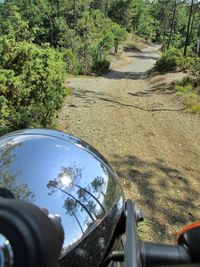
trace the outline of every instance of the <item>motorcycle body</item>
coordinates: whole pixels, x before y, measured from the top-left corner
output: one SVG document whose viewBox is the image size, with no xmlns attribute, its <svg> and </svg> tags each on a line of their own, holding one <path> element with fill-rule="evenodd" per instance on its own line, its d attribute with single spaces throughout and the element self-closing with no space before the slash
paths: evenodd
<svg viewBox="0 0 200 267">
<path fill-rule="evenodd" d="M 117 174 L 103 156 L 88 144 L 77 138 L 62 132 L 44 129 L 26 129 L 5 135 L 0 138 L 0 232 L 5 238 L 8 245 L 2 247 L 0 257 L 0 266 L 29 267 L 47 267 L 66 266 L 117 267 L 121 266 L 130 267 L 156 266 L 166 264 L 180 264 L 194 262 L 200 262 L 200 258 L 197 247 L 200 245 L 196 236 L 200 236 L 200 224 L 196 224 L 182 232 L 179 238 L 179 244 L 175 246 L 148 243 L 138 240 L 137 225 L 143 218 L 143 213 L 133 202 L 124 198 L 123 192 L 118 182 Z"/>
</svg>

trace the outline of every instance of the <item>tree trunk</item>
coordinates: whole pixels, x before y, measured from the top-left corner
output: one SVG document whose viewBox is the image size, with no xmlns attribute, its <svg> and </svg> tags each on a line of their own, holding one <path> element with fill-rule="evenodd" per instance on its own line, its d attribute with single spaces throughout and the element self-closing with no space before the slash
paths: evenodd
<svg viewBox="0 0 200 267">
<path fill-rule="evenodd" d="M 191 0 L 190 10 L 188 22 L 187 29 L 185 44 L 184 49 L 184 54 L 185 58 L 187 54 L 187 48 L 189 44 L 190 35 L 190 31 L 191 21 L 193 9 L 194 0 Z"/>
<path fill-rule="evenodd" d="M 76 0 L 73 0 L 73 15 L 74 23 L 73 21 L 74 26 L 73 24 L 74 30 L 74 34 L 76 32 L 77 24 L 77 11 L 76 4 Z"/>
<path fill-rule="evenodd" d="M 197 4 L 194 8 L 194 10 L 191 23 L 190 31 L 189 36 L 189 40 L 191 40 L 193 27 L 195 19 L 195 17 L 197 9 Z"/>
<path fill-rule="evenodd" d="M 170 33 L 167 46 L 167 51 L 169 49 L 171 42 L 173 29 L 174 27 L 175 16 L 176 14 L 177 4 L 176 0 L 175 0 L 174 5 L 173 13 L 172 18 L 172 20 L 170 29 Z"/>
<path fill-rule="evenodd" d="M 104 10 L 105 17 L 108 17 L 108 0 L 106 0 L 105 3 L 105 12 Z"/>
<path fill-rule="evenodd" d="M 166 33 L 166 29 L 167 21 L 165 16 L 163 31 L 162 36 L 162 48 L 164 52 L 166 48 L 165 37 Z"/>
<path fill-rule="evenodd" d="M 71 211 L 79 226 L 81 230 L 82 234 L 84 234 L 84 232 L 80 222 L 78 218 L 73 210 L 71 210 Z"/>
<path fill-rule="evenodd" d="M 118 49 L 119 45 L 117 41 L 115 44 L 115 54 L 118 54 Z"/>
</svg>

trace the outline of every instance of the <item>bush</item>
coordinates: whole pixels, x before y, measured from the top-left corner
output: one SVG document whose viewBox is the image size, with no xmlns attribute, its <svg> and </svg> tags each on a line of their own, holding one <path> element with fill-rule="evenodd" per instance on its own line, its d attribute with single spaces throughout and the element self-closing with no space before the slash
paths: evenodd
<svg viewBox="0 0 200 267">
<path fill-rule="evenodd" d="M 195 57 L 195 59 L 194 57 L 191 63 L 190 68 L 190 69 L 195 78 L 196 87 L 200 86 L 200 58 Z"/>
<path fill-rule="evenodd" d="M 181 85 L 185 86 L 189 84 L 193 84 L 193 82 L 194 78 L 190 76 L 187 76 L 183 78 L 180 83 L 181 83 Z"/>
<path fill-rule="evenodd" d="M 183 96 L 184 101 L 189 111 L 193 112 L 194 113 L 200 113 L 200 98 L 198 92 L 198 88 L 195 87 L 194 82 L 194 77 L 189 76 L 182 78 L 182 81 L 178 82 L 177 81 L 174 88 L 176 92 L 177 97 L 178 96 Z"/>
<path fill-rule="evenodd" d="M 188 57 L 180 59 L 178 61 L 179 66 L 182 70 L 186 70 L 190 72 L 193 76 L 192 80 L 193 80 L 192 82 L 195 87 L 198 87 L 200 84 L 200 58 L 196 57 Z"/>
<path fill-rule="evenodd" d="M 95 62 L 92 69 L 94 71 L 92 72 L 99 73 L 104 73 L 108 71 L 110 67 L 110 62 L 108 60 L 104 59 L 105 60 L 100 60 Z"/>
<path fill-rule="evenodd" d="M 66 69 L 68 73 L 78 74 L 78 60 L 76 56 L 72 51 L 71 49 L 66 49 L 63 53 L 63 59 L 66 65 Z"/>
<path fill-rule="evenodd" d="M 176 84 L 175 89 L 179 94 L 190 93 L 188 92 L 193 92 L 193 88 L 191 84 L 184 86 L 177 85 Z"/>
<path fill-rule="evenodd" d="M 199 95 L 198 95 L 195 93 L 188 95 L 188 97 L 186 99 L 186 103 L 187 107 L 191 112 L 196 113 L 200 113 L 200 100 Z"/>
<path fill-rule="evenodd" d="M 162 54 L 161 58 L 159 58 L 156 62 L 155 69 L 160 72 L 170 71 L 175 70 L 178 64 L 177 65 L 177 60 L 179 56 L 179 52 L 175 49 L 172 48 Z"/>
<path fill-rule="evenodd" d="M 194 113 L 200 113 L 200 102 L 199 104 L 195 104 L 190 107 L 191 111 Z"/>
<path fill-rule="evenodd" d="M 0 121 L 3 131 L 8 131 L 28 127 L 46 127 L 50 126 L 57 111 L 62 105 L 64 98 L 66 94 L 64 85 L 65 75 L 65 66 L 60 54 L 56 50 L 49 48 L 44 49 L 32 44 L 24 42 L 16 42 L 2 38 L 1 40 L 0 54 L 3 59 L 0 63 L 0 93 L 1 97 L 0 108 Z"/>
</svg>

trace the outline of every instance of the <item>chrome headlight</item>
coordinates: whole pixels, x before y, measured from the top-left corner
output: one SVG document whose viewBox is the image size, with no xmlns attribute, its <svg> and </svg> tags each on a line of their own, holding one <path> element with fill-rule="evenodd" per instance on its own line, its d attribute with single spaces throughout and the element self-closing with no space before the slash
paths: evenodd
<svg viewBox="0 0 200 267">
<path fill-rule="evenodd" d="M 62 223 L 64 229 L 65 237 L 60 260 L 62 265 L 75 266 L 98 266 L 106 251 L 110 242 L 124 207 L 124 198 L 121 188 L 118 183 L 116 174 L 102 156 L 88 144 L 79 139 L 64 133 L 52 130 L 38 129 L 28 129 L 15 132 L 5 135 L 0 138 L 0 187 L 8 189 L 15 195 L 15 198 L 28 201 L 43 209 L 48 213 L 61 217 Z"/>
</svg>

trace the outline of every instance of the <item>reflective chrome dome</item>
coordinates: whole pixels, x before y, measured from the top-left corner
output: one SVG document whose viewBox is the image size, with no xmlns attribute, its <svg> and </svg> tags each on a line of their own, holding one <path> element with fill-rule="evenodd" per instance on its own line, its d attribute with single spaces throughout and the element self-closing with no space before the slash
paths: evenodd
<svg viewBox="0 0 200 267">
<path fill-rule="evenodd" d="M 61 259 L 62 265 L 83 266 L 97 266 L 104 254 L 110 241 L 116 225 L 122 213 L 124 202 L 123 194 L 116 178 L 116 174 L 111 168 L 104 158 L 94 149 L 83 141 L 79 139 L 64 133 L 52 130 L 36 129 L 31 129 L 14 132 L 0 137 L 0 187 L 8 189 L 14 194 L 16 198 L 28 201 L 46 210 L 51 214 L 56 214 L 60 215 L 65 234 L 65 237 Z"/>
</svg>

